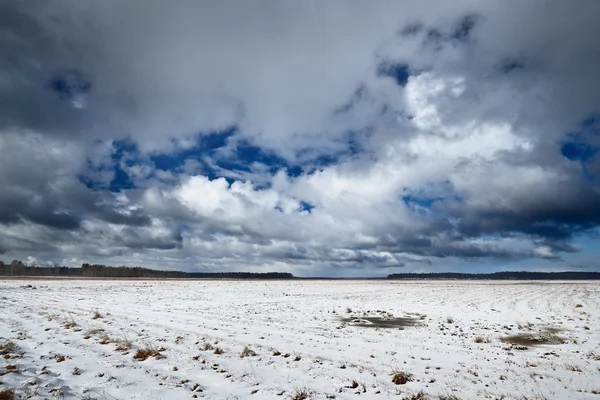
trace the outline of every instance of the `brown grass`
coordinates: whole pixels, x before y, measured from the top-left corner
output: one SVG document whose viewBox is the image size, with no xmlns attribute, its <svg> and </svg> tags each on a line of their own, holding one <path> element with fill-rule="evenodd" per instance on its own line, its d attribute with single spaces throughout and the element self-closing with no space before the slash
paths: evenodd
<svg viewBox="0 0 600 400">
<path fill-rule="evenodd" d="M 216 347 L 214 351 L 214 354 L 219 355 L 223 353 L 224 352 L 222 348 L 218 347 Z"/>
<path fill-rule="evenodd" d="M 581 304 L 576 304 L 575 308 L 581 308 L 584 306 Z"/>
<path fill-rule="evenodd" d="M 71 319 L 63 322 L 63 327 L 66 329 L 71 329 L 77 326 L 79 324 L 72 319 Z"/>
<path fill-rule="evenodd" d="M 103 318 L 102 314 L 97 310 L 95 310 L 93 314 L 92 320 L 93 319 L 99 319 Z"/>
<path fill-rule="evenodd" d="M 571 365 L 567 365 L 566 368 L 567 370 L 575 372 L 582 372 L 582 370 L 579 366 L 572 364 Z"/>
<path fill-rule="evenodd" d="M 18 346 L 14 343 L 15 342 L 9 341 L 1 345 L 0 346 L 0 355 L 7 355 L 7 354 L 15 352 L 18 348 Z"/>
<path fill-rule="evenodd" d="M 521 330 L 526 329 L 531 329 L 534 325 L 534 324 L 530 322 L 527 322 L 523 324 L 519 323 L 517 324 L 517 328 Z"/>
<path fill-rule="evenodd" d="M 403 398 L 405 400 L 427 400 L 427 395 L 422 391 L 419 392 Z"/>
<path fill-rule="evenodd" d="M 258 354 L 247 346 L 246 345 L 240 354 L 240 356 L 241 358 L 255 356 Z"/>
<path fill-rule="evenodd" d="M 534 362 L 527 361 L 525 365 L 527 367 L 538 367 L 539 364 Z"/>
<path fill-rule="evenodd" d="M 310 398 L 310 392 L 305 388 L 296 388 L 294 392 L 293 392 L 291 396 L 291 400 L 306 400 Z"/>
<path fill-rule="evenodd" d="M 446 318 L 446 323 L 450 324 L 454 323 L 454 318 L 449 316 L 447 317 Z"/>
<path fill-rule="evenodd" d="M 163 358 L 163 356 L 158 349 L 155 348 L 150 346 L 148 346 L 143 348 L 139 348 L 135 353 L 133 357 L 136 360 L 143 361 L 149 358 L 149 357 L 153 357 L 157 359 Z"/>
<path fill-rule="evenodd" d="M 125 339 L 119 339 L 115 341 L 115 346 L 116 344 L 115 350 L 118 351 L 123 352 L 127 351 L 131 348 L 132 344 L 130 340 L 123 338 Z"/>
<path fill-rule="evenodd" d="M 399 370 L 393 370 L 391 374 L 392 378 L 392 382 L 397 385 L 401 385 L 411 381 L 412 379 L 412 374 Z"/>
<path fill-rule="evenodd" d="M 0 390 L 0 400 L 14 400 L 15 398 L 15 393 L 13 389 L 2 389 L 4 390 Z"/>
<path fill-rule="evenodd" d="M 81 370 L 79 368 L 75 367 L 72 371 L 72 375 L 81 375 Z"/>
<path fill-rule="evenodd" d="M 113 341 L 108 335 L 104 334 L 99 338 L 98 343 L 104 345 L 112 343 Z"/>
<path fill-rule="evenodd" d="M 278 351 L 273 351 L 273 356 L 279 356 L 282 354 Z"/>
<path fill-rule="evenodd" d="M 92 329 L 88 329 L 85 333 L 86 336 L 89 336 L 96 335 L 105 331 L 104 329 L 100 328 L 90 328 Z"/>
<path fill-rule="evenodd" d="M 475 343 L 489 343 L 492 341 L 488 338 L 485 338 L 481 336 L 476 336 L 474 340 Z"/>
<path fill-rule="evenodd" d="M 213 350 L 213 346 L 209 343 L 208 343 L 204 344 L 204 345 L 202 349 L 205 351 Z"/>
<path fill-rule="evenodd" d="M 16 365 L 10 364 L 6 366 L 5 369 L 8 372 L 16 372 L 18 369 Z"/>
</svg>

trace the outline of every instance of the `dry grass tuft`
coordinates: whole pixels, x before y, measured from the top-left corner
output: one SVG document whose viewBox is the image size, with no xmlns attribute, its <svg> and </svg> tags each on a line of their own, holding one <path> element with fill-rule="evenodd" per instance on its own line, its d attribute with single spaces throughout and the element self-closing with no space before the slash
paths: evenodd
<svg viewBox="0 0 600 400">
<path fill-rule="evenodd" d="M 64 321 L 63 323 L 63 327 L 66 329 L 71 329 L 79 325 L 75 322 L 73 318 L 71 318 L 69 319 Z"/>
<path fill-rule="evenodd" d="M 534 368 L 539 366 L 539 364 L 534 362 L 527 361 L 525 365 L 527 367 L 532 367 Z"/>
<path fill-rule="evenodd" d="M 404 400 L 427 400 L 427 395 L 422 391 L 419 392 L 408 396 L 409 397 L 404 397 Z"/>
<path fill-rule="evenodd" d="M 159 350 L 153 347 L 149 346 L 143 348 L 139 348 L 135 353 L 133 357 L 136 360 L 143 361 L 149 358 L 149 357 L 153 357 L 156 359 L 160 359 L 164 357 L 160 352 Z"/>
<path fill-rule="evenodd" d="M 523 324 L 519 323 L 517 323 L 517 328 L 521 330 L 526 329 L 531 329 L 534 325 L 534 324 L 530 322 L 527 322 Z"/>
<path fill-rule="evenodd" d="M 491 343 L 491 340 L 489 338 L 485 338 L 481 336 L 476 336 L 474 340 L 475 343 Z"/>
<path fill-rule="evenodd" d="M 117 351 L 124 352 L 129 350 L 132 346 L 132 342 L 126 338 L 123 338 L 115 340 L 115 346 L 116 344 L 115 351 Z"/>
<path fill-rule="evenodd" d="M 391 374 L 392 378 L 392 382 L 397 385 L 401 385 L 411 381 L 412 379 L 412 374 L 399 370 L 393 370 Z"/>
<path fill-rule="evenodd" d="M 72 371 L 72 375 L 81 375 L 81 370 L 77 367 L 75 367 Z"/>
<path fill-rule="evenodd" d="M 278 351 L 273 351 L 273 356 L 279 356 L 282 354 Z"/>
<path fill-rule="evenodd" d="M 438 400 L 461 400 L 458 396 L 454 395 L 442 395 L 435 398 Z"/>
<path fill-rule="evenodd" d="M 88 329 L 85 333 L 86 336 L 90 336 L 99 334 L 105 331 L 104 329 L 100 328 L 90 328 L 92 329 Z"/>
<path fill-rule="evenodd" d="M 305 388 L 296 388 L 294 392 L 293 392 L 291 396 L 291 400 L 306 400 L 310 398 L 310 392 Z"/>
<path fill-rule="evenodd" d="M 582 372 L 582 370 L 579 366 L 572 364 L 568 365 L 566 365 L 566 369 L 573 372 Z"/>
<path fill-rule="evenodd" d="M 449 316 L 447 317 L 446 318 L 446 323 L 450 324 L 454 323 L 454 318 Z"/>
<path fill-rule="evenodd" d="M 15 398 L 15 393 L 13 389 L 2 389 L 4 390 L 0 390 L 0 400 L 14 400 Z"/>
<path fill-rule="evenodd" d="M 218 347 L 216 347 L 214 351 L 214 354 L 219 355 L 223 353 L 224 352 L 222 348 Z"/>
<path fill-rule="evenodd" d="M 240 354 L 240 356 L 241 358 L 255 356 L 258 354 L 247 346 L 246 345 Z"/>
<path fill-rule="evenodd" d="M 100 344 L 104 345 L 112 343 L 114 341 L 108 336 L 109 335 L 103 334 L 99 339 L 97 343 Z"/>
<path fill-rule="evenodd" d="M 66 357 L 62 355 L 58 354 L 56 356 L 55 354 L 55 359 L 57 363 L 60 363 L 65 361 L 66 359 Z"/>
<path fill-rule="evenodd" d="M 97 310 L 95 310 L 93 314 L 92 320 L 93 319 L 99 319 L 103 318 L 102 314 Z"/>
<path fill-rule="evenodd" d="M 207 343 L 201 348 L 205 351 L 213 350 L 213 346 L 209 343 Z"/>
<path fill-rule="evenodd" d="M 18 349 L 18 347 L 12 340 L 0 345 L 0 355 L 7 355 L 14 352 Z"/>
<path fill-rule="evenodd" d="M 10 364 L 8 364 L 5 368 L 5 369 L 7 373 L 12 372 L 17 372 L 18 369 L 16 365 Z"/>
<path fill-rule="evenodd" d="M 581 308 L 584 306 L 581 304 L 576 304 L 575 308 Z"/>
</svg>

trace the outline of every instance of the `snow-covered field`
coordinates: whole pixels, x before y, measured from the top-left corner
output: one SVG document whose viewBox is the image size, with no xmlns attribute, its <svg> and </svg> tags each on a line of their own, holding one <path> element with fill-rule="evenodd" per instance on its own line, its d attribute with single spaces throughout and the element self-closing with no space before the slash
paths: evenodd
<svg viewBox="0 0 600 400">
<path fill-rule="evenodd" d="M 332 281 L 109 281 L 58 280 L 0 280 L 0 391 L 11 388 L 22 398 L 111 399 L 261 399 L 302 398 L 304 392 L 312 399 L 389 398 L 412 398 L 421 391 L 429 398 L 492 399 L 528 398 L 567 399 L 600 398 L 600 283 L 526 283 L 446 281 L 440 282 Z M 157 350 L 161 355 L 143 360 L 134 358 L 138 349 Z M 411 374 L 406 384 L 394 384 L 392 372 Z M 521 333 L 523 337 L 500 340 Z"/>
</svg>

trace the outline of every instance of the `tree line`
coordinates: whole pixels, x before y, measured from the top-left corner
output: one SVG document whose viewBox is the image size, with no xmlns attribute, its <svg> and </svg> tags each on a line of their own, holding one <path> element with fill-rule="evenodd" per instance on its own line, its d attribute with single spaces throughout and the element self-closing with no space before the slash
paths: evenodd
<svg viewBox="0 0 600 400">
<path fill-rule="evenodd" d="M 522 271 L 516 272 L 504 271 L 506 272 L 484 273 L 475 274 L 473 273 L 399 273 L 387 275 L 387 279 L 406 280 L 424 279 L 431 280 L 448 280 L 452 279 L 457 280 L 600 280 L 600 272 L 573 271 L 555 272 L 534 272 Z"/>
<path fill-rule="evenodd" d="M 78 267 L 69 267 L 61 266 L 56 264 L 52 266 L 30 266 L 18 260 L 14 260 L 9 264 L 0 261 L 0 276 L 22 276 L 43 277 L 47 276 L 58 277 L 114 278 L 210 278 L 233 279 L 294 279 L 293 275 L 289 273 L 273 272 L 263 273 L 241 272 L 194 272 L 172 271 L 156 270 L 139 267 L 130 267 L 124 266 L 116 267 L 99 264 L 91 264 L 85 263 Z"/>
</svg>

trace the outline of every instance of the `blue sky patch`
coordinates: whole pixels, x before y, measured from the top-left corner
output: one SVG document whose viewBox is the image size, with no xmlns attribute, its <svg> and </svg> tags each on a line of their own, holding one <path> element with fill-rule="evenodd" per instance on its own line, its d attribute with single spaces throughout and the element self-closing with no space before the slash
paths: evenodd
<svg viewBox="0 0 600 400">
<path fill-rule="evenodd" d="M 130 166 L 142 163 L 139 157 L 139 153 L 136 144 L 129 140 L 121 140 L 113 142 L 113 144 L 115 151 L 112 156 L 112 159 L 115 165 L 115 174 L 113 179 L 109 185 L 109 190 L 113 192 L 117 192 L 122 190 L 126 190 L 135 188 L 134 183 L 125 170 L 123 170 L 121 166 L 122 164 Z"/>
<path fill-rule="evenodd" d="M 51 78 L 47 86 L 58 95 L 60 99 L 71 102 L 72 106 L 79 108 L 84 106 L 83 102 L 84 96 L 90 92 L 92 85 L 90 81 L 79 71 L 73 69 L 69 69 L 57 73 Z"/>
<path fill-rule="evenodd" d="M 236 134 L 236 127 L 232 127 L 225 130 L 199 135 L 196 146 L 191 148 L 171 153 L 155 154 L 150 157 L 150 161 L 152 161 L 157 169 L 168 171 L 178 170 L 182 167 L 186 160 L 194 160 L 200 162 L 206 168 L 210 169 L 206 164 L 203 157 L 222 147 L 226 146 L 228 139 Z"/>
<path fill-rule="evenodd" d="M 591 160 L 596 154 L 599 148 L 592 147 L 583 143 L 571 142 L 567 142 L 562 144 L 561 149 L 561 154 L 565 157 L 571 161 L 576 161 L 587 162 Z"/>
<path fill-rule="evenodd" d="M 402 86 L 406 85 L 411 74 L 409 65 L 405 63 L 382 62 L 379 66 L 377 72 L 378 76 L 392 77 L 395 80 L 397 85 Z"/>
<path fill-rule="evenodd" d="M 309 203 L 305 202 L 306 201 L 301 201 L 300 204 L 300 211 L 306 211 L 310 213 L 314 206 Z"/>
</svg>

